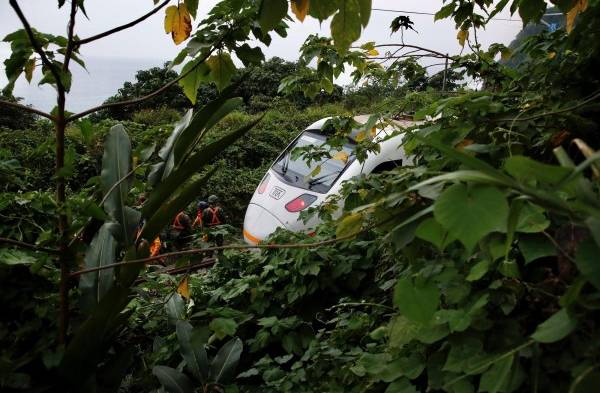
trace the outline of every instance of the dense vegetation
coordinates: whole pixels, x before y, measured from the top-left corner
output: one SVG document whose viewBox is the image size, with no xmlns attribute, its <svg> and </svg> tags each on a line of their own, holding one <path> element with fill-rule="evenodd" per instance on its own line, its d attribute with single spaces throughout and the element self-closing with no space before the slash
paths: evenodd
<svg viewBox="0 0 600 393">
<path fill-rule="evenodd" d="M 0 215 L 0 278 L 4 311 L 0 321 L 0 388 L 7 391 L 194 392 L 594 392 L 600 379 L 599 316 L 600 275 L 599 102 L 599 1 L 566 1 L 555 4 L 566 14 L 564 29 L 537 32 L 512 49 L 498 44 L 483 49 L 472 32 L 509 3 L 455 1 L 446 3 L 434 18 L 453 18 L 459 31 L 457 39 L 472 51 L 452 58 L 430 50 L 399 46 L 408 52 L 390 52 L 391 65 L 383 68 L 371 59 L 390 46 L 372 43 L 352 47 L 369 19 L 370 1 L 291 1 L 290 10 L 300 22 L 310 15 L 322 21 L 331 16 L 332 39 L 309 35 L 297 64 L 264 59 L 260 50 L 245 43 L 250 35 L 268 45 L 271 32 L 286 35 L 288 3 L 224 0 L 203 20 L 174 65 L 191 58 L 178 76 L 165 68 L 142 71 L 94 116 L 65 113 L 60 96 L 70 85 L 68 61 L 78 59 L 78 38 L 53 36 L 26 29 L 7 36 L 14 52 L 6 64 L 10 87 L 21 72 L 30 75 L 31 56 L 44 56 L 35 43 L 45 43 L 53 62 L 44 63 L 45 80 L 58 89 L 58 108 L 44 121 L 13 112 L 23 108 L 13 99 L 0 106 L 9 119 L 0 130 Z M 404 135 L 403 148 L 413 157 L 410 165 L 346 182 L 342 194 L 303 213 L 303 217 L 316 214 L 324 220 L 314 237 L 278 230 L 258 252 L 226 248 L 211 269 L 196 271 L 206 244 L 198 238 L 190 255 L 170 255 L 174 265 L 165 270 L 149 257 L 149 242 L 169 224 L 176 212 L 210 193 L 218 193 L 238 224 L 248 198 L 272 159 L 301 128 L 327 115 L 336 115 L 328 124 L 331 135 L 326 144 L 299 152 L 307 159 L 335 154 L 350 131 L 358 129 L 357 159 L 378 148 L 371 138 L 373 129 L 389 126 Z M 167 28 L 177 44 L 189 37 L 197 1 L 186 1 L 166 8 Z M 521 0 L 510 4 L 526 23 L 540 20 L 546 3 Z M 121 103 L 160 89 L 160 74 L 182 79 L 165 94 L 130 106 Z M 450 70 L 430 76 L 413 56 L 429 56 L 449 61 Z M 359 85 L 340 93 L 332 80 L 350 66 Z M 413 112 L 420 125 L 403 129 L 392 120 L 399 112 Z M 392 31 L 411 28 L 412 22 L 404 16 L 393 21 Z M 350 114 L 373 113 L 365 124 L 355 123 Z M 229 52 L 244 60 L 245 69 L 236 71 Z M 85 11 L 82 0 L 70 4 L 72 15 Z M 136 205 L 141 192 L 149 197 L 142 206 Z M 339 199 L 344 199 L 343 215 L 336 214 Z M 479 90 L 459 86 L 467 81 Z M 140 90 L 150 80 L 156 86 Z M 57 157 L 57 169 L 47 163 Z"/>
</svg>

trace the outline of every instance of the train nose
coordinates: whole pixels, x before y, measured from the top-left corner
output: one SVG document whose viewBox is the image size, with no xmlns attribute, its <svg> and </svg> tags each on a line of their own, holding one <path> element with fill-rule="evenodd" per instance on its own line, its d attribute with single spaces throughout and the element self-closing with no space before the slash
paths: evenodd
<svg viewBox="0 0 600 393">
<path fill-rule="evenodd" d="M 261 206 L 253 203 L 250 203 L 247 209 L 244 222 L 244 227 L 243 231 L 244 239 L 248 244 L 257 244 L 266 238 L 271 234 L 279 227 L 286 227 L 283 223 L 272 214 Z"/>
</svg>

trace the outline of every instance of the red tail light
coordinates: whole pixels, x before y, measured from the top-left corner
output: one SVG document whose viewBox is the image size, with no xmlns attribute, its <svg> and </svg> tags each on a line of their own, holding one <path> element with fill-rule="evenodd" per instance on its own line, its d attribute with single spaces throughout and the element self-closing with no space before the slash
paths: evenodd
<svg viewBox="0 0 600 393">
<path fill-rule="evenodd" d="M 317 198 L 316 196 L 309 194 L 303 194 L 289 202 L 285 206 L 286 210 L 290 212 L 298 212 L 306 208 L 314 202 Z"/>
<path fill-rule="evenodd" d="M 270 177 L 270 176 L 268 173 L 264 178 L 260 184 L 258 188 L 258 192 L 259 194 L 263 194 L 267 188 Z"/>
</svg>

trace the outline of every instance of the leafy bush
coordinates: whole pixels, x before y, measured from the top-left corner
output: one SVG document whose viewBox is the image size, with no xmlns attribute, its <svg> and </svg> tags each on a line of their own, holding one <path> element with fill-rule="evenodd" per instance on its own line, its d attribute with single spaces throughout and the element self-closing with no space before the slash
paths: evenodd
<svg viewBox="0 0 600 393">
<path fill-rule="evenodd" d="M 132 115 L 132 121 L 138 123 L 152 126 L 168 124 L 173 123 L 180 117 L 180 113 L 175 109 L 164 106 L 154 109 L 143 109 L 136 112 Z"/>
</svg>

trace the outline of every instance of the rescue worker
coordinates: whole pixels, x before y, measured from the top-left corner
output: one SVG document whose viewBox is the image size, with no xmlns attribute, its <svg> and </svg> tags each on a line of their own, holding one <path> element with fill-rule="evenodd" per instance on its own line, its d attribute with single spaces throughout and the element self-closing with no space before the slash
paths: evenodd
<svg viewBox="0 0 600 393">
<path fill-rule="evenodd" d="M 225 223 L 225 216 L 222 208 L 219 203 L 217 195 L 211 195 L 208 199 L 209 208 L 204 209 L 202 217 L 204 226 L 209 229 Z M 224 238 L 223 234 L 217 234 L 213 237 L 217 246 L 222 246 L 223 244 Z"/>
<path fill-rule="evenodd" d="M 189 216 L 184 211 L 180 211 L 176 216 L 172 224 L 170 236 L 174 243 L 175 248 L 179 250 L 183 249 L 185 245 L 190 238 L 192 233 L 192 222 Z"/>
<path fill-rule="evenodd" d="M 160 236 L 156 236 L 150 245 L 150 256 L 153 257 L 159 255 L 162 245 L 161 241 Z M 143 193 L 139 196 L 137 205 L 140 210 L 147 199 L 145 193 Z M 139 239 L 142 230 L 146 220 L 141 220 L 137 227 L 136 234 L 136 239 Z"/>
<path fill-rule="evenodd" d="M 192 225 L 193 228 L 199 228 L 201 232 L 202 231 L 204 230 L 203 217 L 203 213 L 208 207 L 209 209 L 209 204 L 205 201 L 199 201 L 197 205 L 197 214 L 195 219 Z"/>
<path fill-rule="evenodd" d="M 211 195 L 208 199 L 208 208 L 204 209 L 202 217 L 204 226 L 208 227 L 208 228 L 223 224 L 225 223 L 225 218 L 223 210 L 218 201 L 218 197 L 215 195 Z"/>
</svg>

